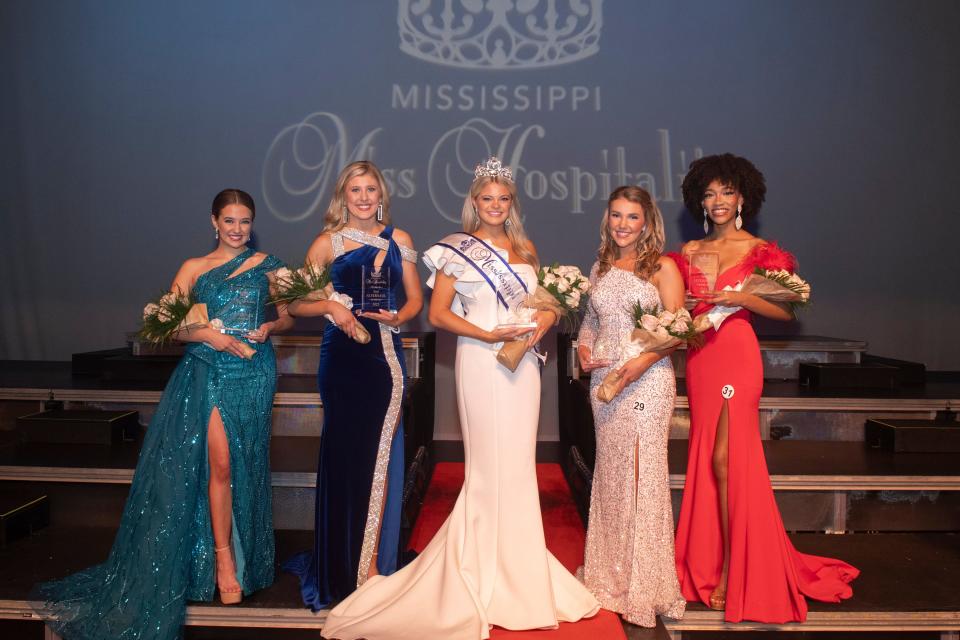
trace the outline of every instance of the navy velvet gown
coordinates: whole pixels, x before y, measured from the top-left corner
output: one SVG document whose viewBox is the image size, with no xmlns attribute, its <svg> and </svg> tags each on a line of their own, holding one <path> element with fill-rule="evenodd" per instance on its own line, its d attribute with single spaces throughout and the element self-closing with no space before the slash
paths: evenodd
<svg viewBox="0 0 960 640">
<path fill-rule="evenodd" d="M 373 338 L 367 344 L 358 344 L 330 322 L 326 327 L 322 343 L 318 377 L 324 413 L 317 478 L 314 550 L 292 558 L 284 567 L 300 577 L 303 602 L 314 611 L 324 609 L 346 597 L 365 581 L 374 558 L 379 573 L 386 576 L 397 570 L 403 479 L 404 447 L 401 411 L 405 370 L 399 335 L 372 319 L 358 318 Z M 387 251 L 382 265 L 390 269 L 394 301 L 402 295 L 402 261 L 416 262 L 416 253 L 392 240 L 393 227 L 388 226 L 376 237 L 347 227 L 333 234 L 334 259 L 330 265 L 333 289 L 352 297 L 357 308 L 361 300 L 362 267 L 372 267 L 381 249 Z M 343 250 L 343 237 L 363 245 L 347 252 Z"/>
</svg>

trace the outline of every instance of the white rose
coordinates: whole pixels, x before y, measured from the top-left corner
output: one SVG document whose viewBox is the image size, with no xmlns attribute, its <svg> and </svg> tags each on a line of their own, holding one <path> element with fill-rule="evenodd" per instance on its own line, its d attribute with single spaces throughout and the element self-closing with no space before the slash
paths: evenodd
<svg viewBox="0 0 960 640">
<path fill-rule="evenodd" d="M 686 333 L 689 329 L 689 325 L 688 321 L 682 318 L 677 318 L 672 325 L 671 328 L 674 333 L 682 334 Z"/>
<path fill-rule="evenodd" d="M 670 326 L 676 319 L 676 314 L 672 312 L 665 310 L 659 314 L 660 323 L 664 326 Z"/>
<path fill-rule="evenodd" d="M 157 314 L 157 318 L 161 321 L 166 322 L 172 319 L 172 317 L 169 312 L 167 308 L 162 306 L 158 308 Z"/>
<path fill-rule="evenodd" d="M 566 280 L 562 279 L 558 279 L 556 283 L 557 291 L 562 294 L 570 290 L 570 285 Z"/>
<path fill-rule="evenodd" d="M 579 306 L 581 296 L 580 292 L 575 289 L 570 291 L 567 295 L 567 303 L 571 308 L 575 308 Z"/>
<path fill-rule="evenodd" d="M 143 315 L 144 319 L 150 316 L 156 315 L 159 310 L 159 306 L 154 303 L 149 303 L 144 307 L 143 311 Z"/>
<path fill-rule="evenodd" d="M 292 272 L 288 267 L 282 267 L 276 270 L 275 275 L 278 279 L 287 280 L 292 276 Z"/>
<path fill-rule="evenodd" d="M 652 332 L 656 331 L 660 326 L 659 320 L 656 316 L 649 314 L 645 314 L 641 316 L 640 323 L 641 327 L 646 330 Z"/>
<path fill-rule="evenodd" d="M 160 305 L 168 305 L 173 303 L 176 299 L 176 295 L 172 292 L 168 292 L 162 296 L 160 300 Z"/>
</svg>

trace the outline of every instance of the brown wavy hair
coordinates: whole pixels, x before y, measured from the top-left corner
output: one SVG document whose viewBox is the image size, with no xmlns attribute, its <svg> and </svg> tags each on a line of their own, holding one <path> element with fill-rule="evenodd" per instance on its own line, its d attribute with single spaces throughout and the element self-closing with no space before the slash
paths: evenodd
<svg viewBox="0 0 960 640">
<path fill-rule="evenodd" d="M 609 230 L 609 214 L 611 205 L 615 200 L 622 199 L 639 204 L 644 212 L 644 226 L 635 244 L 637 255 L 633 270 L 634 274 L 643 279 L 648 279 L 661 268 L 658 263 L 665 243 L 664 223 L 659 209 L 649 192 L 637 186 L 620 186 L 610 194 L 601 223 L 601 242 L 598 252 L 599 271 L 598 275 L 602 276 L 611 269 L 619 254 L 619 250 Z"/>
</svg>

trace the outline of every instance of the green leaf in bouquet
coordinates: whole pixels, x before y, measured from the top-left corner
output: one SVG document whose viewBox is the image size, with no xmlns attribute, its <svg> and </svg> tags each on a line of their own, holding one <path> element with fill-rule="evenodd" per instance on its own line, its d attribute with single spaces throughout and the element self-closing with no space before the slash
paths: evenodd
<svg viewBox="0 0 960 640">
<path fill-rule="evenodd" d="M 162 292 L 154 301 L 147 305 L 146 309 L 151 309 L 150 313 L 145 312 L 143 318 L 143 324 L 137 335 L 143 339 L 156 344 L 162 345 L 170 341 L 177 332 L 193 306 L 198 301 L 192 291 L 186 294 L 175 294 L 171 292 Z"/>
</svg>

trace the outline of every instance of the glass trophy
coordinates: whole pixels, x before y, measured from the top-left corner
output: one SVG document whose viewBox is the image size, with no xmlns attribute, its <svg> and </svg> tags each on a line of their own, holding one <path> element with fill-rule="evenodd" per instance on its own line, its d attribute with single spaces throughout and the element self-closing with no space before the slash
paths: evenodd
<svg viewBox="0 0 960 640">
<path fill-rule="evenodd" d="M 517 305 L 509 309 L 505 309 L 500 305 L 498 305 L 497 319 L 498 323 L 495 329 L 524 329 L 533 330 L 537 328 L 537 323 L 532 320 L 533 314 L 537 311 L 522 302 Z"/>
<path fill-rule="evenodd" d="M 391 288 L 391 269 L 387 266 L 376 267 L 368 265 L 362 266 L 361 299 L 357 313 L 368 312 L 377 312 L 381 310 L 392 311 L 396 309 Z"/>
<path fill-rule="evenodd" d="M 719 252 L 704 252 L 698 251 L 690 253 L 689 260 L 688 291 L 692 297 L 701 297 L 714 290 L 719 272 Z"/>
<path fill-rule="evenodd" d="M 607 367 L 617 362 L 620 357 L 621 344 L 611 336 L 601 336 L 596 341 L 591 351 L 589 363 L 599 367 Z"/>
<path fill-rule="evenodd" d="M 221 332 L 233 335 L 244 335 L 258 328 L 258 322 L 260 306 L 260 289 L 251 287 L 231 286 L 230 291 L 232 295 L 231 300 L 225 307 L 219 318 L 223 325 Z"/>
</svg>

